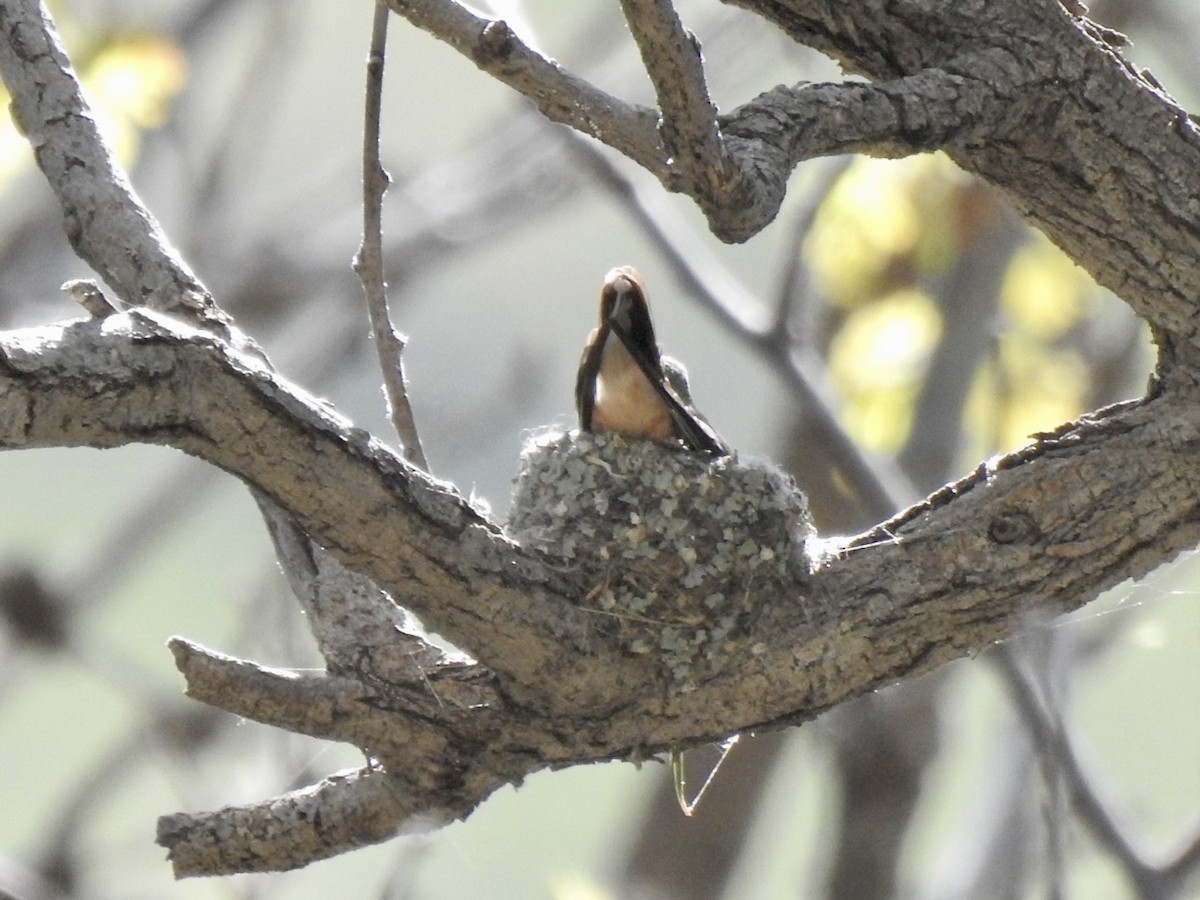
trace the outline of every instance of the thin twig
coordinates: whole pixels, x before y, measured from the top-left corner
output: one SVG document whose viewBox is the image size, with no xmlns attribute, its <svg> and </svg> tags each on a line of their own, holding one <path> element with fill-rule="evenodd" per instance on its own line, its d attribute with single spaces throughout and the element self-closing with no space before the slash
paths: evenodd
<svg viewBox="0 0 1200 900">
<path fill-rule="evenodd" d="M 416 26 L 448 44 L 488 74 L 527 97 L 547 119 L 569 126 L 619 149 L 640 165 L 660 177 L 666 177 L 665 154 L 655 127 L 658 116 L 654 110 L 610 95 L 531 48 L 505 22 L 482 16 L 454 0 L 386 0 L 394 11 Z"/>
<path fill-rule="evenodd" d="M 1122 867 L 1142 897 L 1166 899 L 1177 895 L 1177 889 L 1188 872 L 1177 871 L 1172 865 L 1157 865 L 1149 860 L 1146 853 L 1134 845 L 1127 832 L 1110 810 L 1110 804 L 1102 800 L 1097 791 L 1099 780 L 1096 773 L 1088 771 L 1066 724 L 1047 704 L 1011 649 L 1005 648 L 994 656 L 1018 711 L 1030 730 L 1040 754 L 1052 756 L 1079 817 L 1099 843 L 1108 849 L 1112 856 Z"/>
<path fill-rule="evenodd" d="M 454 48 L 485 72 L 528 98 L 544 116 L 612 146 L 658 178 L 669 190 L 685 192 L 698 203 L 715 235 L 728 242 L 745 242 L 774 219 L 786 194 L 788 176 L 801 160 L 857 151 L 897 157 L 941 147 L 951 139 L 961 140 L 980 125 L 996 88 L 989 82 L 964 78 L 941 69 L 927 69 L 880 84 L 854 82 L 774 88 L 718 118 L 705 83 L 699 45 L 681 24 L 670 0 L 622 0 L 626 16 L 657 94 L 661 111 L 625 101 L 604 91 L 531 48 L 505 22 L 481 16 L 456 0 L 384 0 L 398 15 Z M 920 114 L 902 114 L 909 104 Z"/>
<path fill-rule="evenodd" d="M 389 314 L 383 265 L 382 236 L 382 201 L 389 182 L 389 177 L 380 160 L 380 114 L 389 10 L 380 2 L 375 9 L 367 74 L 363 151 L 363 192 L 364 226 L 362 243 L 354 262 L 354 268 L 362 283 L 387 398 L 389 416 L 400 440 L 403 456 L 409 463 L 428 471 L 428 465 L 420 440 L 406 386 L 401 358 L 407 339 L 393 328 Z"/>
</svg>

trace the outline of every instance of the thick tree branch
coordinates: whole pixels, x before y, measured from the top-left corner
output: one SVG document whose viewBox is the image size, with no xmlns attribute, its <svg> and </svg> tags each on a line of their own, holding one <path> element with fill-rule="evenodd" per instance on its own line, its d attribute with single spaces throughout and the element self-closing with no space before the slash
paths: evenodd
<svg viewBox="0 0 1200 900">
<path fill-rule="evenodd" d="M 583 584 L 565 567 L 558 574 L 511 542 L 446 487 L 407 465 L 255 362 L 182 324 L 140 313 L 0 335 L 0 448 L 167 443 L 227 469 L 288 510 L 308 535 L 486 663 L 487 669 L 459 659 L 422 656 L 429 649 L 377 611 L 386 598 L 368 588 L 318 599 L 331 619 L 377 610 L 343 629 L 325 625 L 324 649 L 337 646 L 332 679 L 296 679 L 214 656 L 179 640 L 173 644 L 193 694 L 244 715 L 365 746 L 387 774 L 385 809 L 395 809 L 398 780 L 405 787 L 400 819 L 428 812 L 436 818 L 464 815 L 495 788 L 541 768 L 592 759 L 632 758 L 746 729 L 777 727 L 804 719 L 851 696 L 980 650 L 1014 632 L 1026 611 L 1057 613 L 1078 607 L 1112 584 L 1139 575 L 1200 540 L 1200 422 L 1189 382 L 1163 383 L 1157 396 L 1060 429 L 1028 450 L 994 462 L 826 558 L 794 584 L 755 592 L 754 650 L 690 692 L 674 693 L 655 668 L 596 631 Z M 251 865 L 247 849 L 231 845 L 219 872 Z M 284 554 L 294 575 L 307 567 L 293 558 L 307 552 L 299 535 Z M 210 833 L 163 826 L 170 842 Z M 269 804 L 246 816 L 270 818 L 279 809 Z M 353 830 L 333 843 L 350 847 L 362 834 Z M 306 569 L 318 581 L 323 564 L 314 556 Z M 262 834 L 246 824 L 247 841 Z"/>
<path fill-rule="evenodd" d="M 784 197 L 788 177 L 799 162 L 813 157 L 853 151 L 892 157 L 937 148 L 951 135 L 969 135 L 978 124 L 981 108 L 998 94 L 984 81 L 972 81 L 939 69 L 881 86 L 866 84 L 819 85 L 776 88 L 717 121 L 705 84 L 699 49 L 666 0 L 625 0 L 625 11 L 660 100 L 662 141 L 648 139 L 659 118 L 651 110 L 625 105 L 530 50 L 503 22 L 479 18 L 454 0 L 393 1 L 390 8 L 471 58 L 484 70 L 534 101 L 549 119 L 568 125 L 615 148 L 656 176 L 669 190 L 687 193 L 699 203 L 714 233 L 728 241 L 745 241 L 772 221 Z M 503 47 L 502 55 L 488 47 Z"/>
<path fill-rule="evenodd" d="M 448 487 L 420 472 L 221 337 L 223 320 L 116 171 L 89 122 L 65 58 L 33 2 L 0 5 L 0 67 L 47 176 L 66 209 L 71 239 L 126 301 L 194 314 L 206 331 L 145 311 L 0 335 L 0 448 L 163 443 L 237 474 L 260 498 L 289 577 L 309 611 L 330 671 L 327 678 L 296 678 L 173 642 L 192 694 L 262 721 L 363 746 L 374 766 L 262 805 L 162 821 L 160 833 L 181 875 L 286 868 L 393 835 L 403 823 L 463 816 L 494 789 L 543 768 L 599 759 L 632 759 L 747 729 L 781 727 L 884 684 L 981 650 L 1015 631 L 1026 611 L 1064 612 L 1200 542 L 1200 408 L 1192 371 L 1166 364 L 1151 397 L 1066 425 L 1017 454 L 996 460 L 861 538 L 813 557 L 813 570 L 767 586 L 747 577 L 740 601 L 753 609 L 741 653 L 713 676 L 680 690 L 651 659 L 619 640 L 620 618 L 593 604 L 607 584 L 588 582 L 569 554 L 553 558 L 518 544 Z M 1200 210 L 1192 201 L 1198 140 L 1186 115 L 1126 68 L 1092 32 L 1043 0 L 976 5 L 924 0 L 888 5 L 762 0 L 753 5 L 798 38 L 836 54 L 879 84 L 777 89 L 718 122 L 725 152 L 754 184 L 754 204 L 706 210 L 719 235 L 743 240 L 773 217 L 789 171 L 805 156 L 851 148 L 888 154 L 944 145 L 964 166 L 1003 186 L 1022 208 L 1154 324 L 1172 364 L 1193 354 L 1199 275 L 1190 264 Z M 669 184 L 673 176 L 653 112 L 614 100 L 529 49 L 506 28 L 449 1 L 388 0 L 391 8 L 428 29 L 534 100 L 543 113 L 614 145 Z M 713 152 L 702 83 L 692 83 L 687 99 L 662 101 L 676 127 L 700 127 L 692 146 Z M 473 655 L 474 661 L 438 653 L 410 632 L 390 598 Z M 677 46 L 680 70 L 702 74 Z"/>
<path fill-rule="evenodd" d="M 1026 0 L 982 5 L 930 0 L 885 6 L 829 0 L 726 0 L 765 16 L 798 41 L 829 54 L 873 83 L 776 88 L 720 119 L 725 153 L 754 184 L 755 204 L 716 209 L 693 193 L 719 238 L 744 241 L 767 225 L 777 213 L 790 172 L 803 158 L 850 151 L 887 156 L 944 148 L 962 167 L 1001 187 L 1016 207 L 1104 285 L 1126 300 L 1161 333 L 1170 356 L 1199 341 L 1195 299 L 1200 293 L 1200 270 L 1188 263 L 1200 229 L 1200 206 L 1192 202 L 1200 169 L 1200 132 L 1179 105 L 1117 54 L 1118 37 L 1068 13 L 1055 0 Z M 571 125 L 623 152 L 672 189 L 681 189 L 660 143 L 645 139 L 656 117 L 646 109 L 597 127 L 596 115 L 567 113 L 595 106 L 595 89 L 527 50 L 505 26 L 472 16 L 452 0 L 393 1 L 391 8 L 469 56 L 482 44 L 485 27 L 504 34 L 505 66 L 486 53 L 484 69 L 533 100 L 556 121 Z M 620 102 L 606 97 L 604 109 L 622 108 Z M 703 85 L 691 85 L 691 96 L 704 97 Z"/>
<path fill-rule="evenodd" d="M 453 488 L 406 465 L 376 441 L 272 374 L 264 365 L 179 322 L 137 311 L 96 322 L 80 322 L 25 333 L 3 352 L 5 372 L 48 375 L 59 386 L 46 395 L 6 396 L 2 446 L 115 446 L 134 439 L 175 446 L 239 474 L 250 486 L 290 513 L 306 531 L 353 569 L 366 573 L 434 629 L 467 648 L 496 672 L 512 675 L 514 691 L 536 670 L 560 670 L 569 685 L 572 654 L 562 639 L 573 632 L 580 641 L 589 629 L 585 614 L 564 608 L 556 622 L 547 623 L 540 603 L 522 594 L 530 578 L 550 586 L 555 576 L 531 558 L 520 555 L 495 526 L 483 519 Z M 115 378 L 101 394 L 75 380 L 94 365 Z M 563 697 L 564 703 L 590 706 L 604 690 L 581 679 L 583 694 Z M 485 575 L 462 595 L 456 559 Z M 334 470 L 322 472 L 313 465 L 325 453 L 341 460 Z M 93 407 L 94 421 L 76 417 L 78 403 Z M 506 582 L 518 577 L 523 590 L 515 592 Z"/>
<path fill-rule="evenodd" d="M 261 504 L 272 508 L 263 510 L 275 551 L 292 590 L 305 612 L 307 621 L 330 673 L 362 673 L 367 660 L 372 664 L 371 675 L 391 682 L 412 673 L 414 666 L 435 668 L 448 662 L 448 655 L 436 649 L 420 636 L 410 614 L 399 606 L 368 577 L 347 569 L 319 545 L 314 543 L 291 518 L 276 515 L 270 501 L 260 500 Z M 378 651 L 384 645 L 395 656 L 381 656 Z"/>
<path fill-rule="evenodd" d="M 733 218 L 738 210 L 747 210 L 751 218 L 764 206 L 778 205 L 783 193 L 776 187 L 743 171 L 728 151 L 717 118 L 717 110 L 708 93 L 698 39 L 683 27 L 671 0 L 622 0 L 623 11 L 657 95 L 661 116 L 659 128 L 667 158 L 668 175 L 664 182 L 670 189 L 693 196 L 712 221 L 723 223 Z M 770 196 L 756 196 L 761 188 Z"/>
<path fill-rule="evenodd" d="M 717 110 L 708 93 L 699 43 L 693 34 L 684 28 L 671 0 L 621 0 L 624 14 L 656 93 L 661 114 L 660 128 L 664 147 L 683 184 L 680 189 L 711 195 L 724 193 L 727 183 L 737 175 L 725 150 L 717 120 Z"/>
<path fill-rule="evenodd" d="M 297 674 L 283 670 L 274 670 L 207 650 L 180 638 L 173 638 L 170 645 L 178 667 L 188 679 L 188 696 L 235 714 L 277 727 L 324 739 L 344 741 L 361 746 L 370 746 L 358 724 L 366 696 L 361 685 L 348 679 Z"/>
<path fill-rule="evenodd" d="M 988 105 L 997 101 L 994 91 L 985 84 L 942 69 L 931 69 L 876 85 L 858 82 L 810 84 L 775 87 L 721 118 L 724 137 L 745 158 L 764 160 L 754 169 L 760 180 L 779 180 L 780 193 L 795 166 L 808 159 L 846 153 L 860 153 L 880 157 L 901 157 L 941 148 L 952 140 L 966 141 L 983 136 L 988 122 Z"/>
</svg>

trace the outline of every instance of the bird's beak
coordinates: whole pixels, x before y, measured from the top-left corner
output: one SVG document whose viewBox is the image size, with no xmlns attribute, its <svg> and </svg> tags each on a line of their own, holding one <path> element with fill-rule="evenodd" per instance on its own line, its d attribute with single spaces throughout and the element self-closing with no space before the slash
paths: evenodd
<svg viewBox="0 0 1200 900">
<path fill-rule="evenodd" d="M 608 302 L 602 304 L 603 320 L 626 335 L 632 334 L 632 330 L 635 305 L 647 306 L 638 284 L 627 272 L 624 268 L 618 268 L 611 271 L 606 275 L 604 289 Z"/>
<path fill-rule="evenodd" d="M 627 289 L 617 288 L 614 299 L 608 311 L 608 321 L 616 326 L 627 334 L 631 324 L 631 310 L 634 303 L 633 292 Z"/>
</svg>

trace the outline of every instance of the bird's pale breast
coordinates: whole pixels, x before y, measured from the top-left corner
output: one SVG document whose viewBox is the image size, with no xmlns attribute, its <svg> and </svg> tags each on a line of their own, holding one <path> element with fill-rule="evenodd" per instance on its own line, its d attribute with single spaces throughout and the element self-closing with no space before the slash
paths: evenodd
<svg viewBox="0 0 1200 900">
<path fill-rule="evenodd" d="M 623 434 L 665 440 L 675 436 L 674 426 L 668 408 L 619 338 L 611 334 L 606 341 L 596 382 L 595 399 L 592 414 L 592 428 L 596 431 L 611 431 Z"/>
</svg>

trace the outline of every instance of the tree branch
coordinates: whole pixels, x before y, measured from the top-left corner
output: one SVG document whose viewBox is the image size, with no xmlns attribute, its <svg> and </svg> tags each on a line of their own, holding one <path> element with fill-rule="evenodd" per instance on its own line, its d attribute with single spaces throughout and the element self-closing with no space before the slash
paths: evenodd
<svg viewBox="0 0 1200 900">
<path fill-rule="evenodd" d="M 943 148 L 965 169 L 1000 187 L 1017 208 L 1097 279 L 1128 302 L 1164 336 L 1169 357 L 1200 341 L 1195 297 L 1200 296 L 1200 269 L 1185 263 L 1200 227 L 1200 207 L 1183 199 L 1195 195 L 1200 162 L 1200 130 L 1167 94 L 1116 54 L 1120 39 L 1067 12 L 1054 0 L 1025 0 L 982 6 L 925 0 L 885 8 L 832 0 L 726 0 L 764 16 L 798 41 L 836 57 L 848 70 L 866 75 L 873 83 L 776 88 L 720 119 L 726 154 L 754 183 L 755 204 L 716 209 L 694 194 L 716 236 L 728 241 L 744 241 L 770 223 L 778 211 L 790 171 L 804 159 L 848 150 L 887 157 Z M 536 102 L 546 115 L 603 141 L 645 167 L 670 189 L 680 189 L 661 143 L 647 138 L 656 117 L 605 95 L 529 50 L 502 24 L 476 17 L 451 0 L 390 1 L 390 8 L 477 61 L 483 69 Z M 480 53 L 485 28 L 503 37 L 504 54 Z M 692 85 L 692 97 L 703 97 L 702 86 Z"/>
<path fill-rule="evenodd" d="M 661 114 L 660 132 L 671 164 L 687 187 L 709 194 L 721 193 L 734 173 L 732 164 L 725 151 L 717 121 L 717 110 L 708 93 L 699 43 L 694 34 L 685 29 L 670 0 L 621 0 L 622 9 L 656 93 Z"/>
<path fill-rule="evenodd" d="M 344 741 L 360 746 L 369 746 L 359 725 L 360 716 L 368 710 L 364 702 L 367 696 L 359 683 L 335 677 L 302 675 L 282 670 L 274 670 L 213 652 L 180 638 L 173 638 L 169 644 L 179 669 L 187 679 L 187 696 L 237 715 L 298 733 L 326 739 Z"/>
<path fill-rule="evenodd" d="M 39 166 L 63 208 L 65 233 L 78 255 L 99 274 L 125 304 L 169 311 L 230 340 L 235 338 L 229 318 L 216 307 L 209 292 L 178 255 L 149 211 L 145 208 L 100 137 L 94 117 L 47 13 L 37 0 L 13 0 L 0 6 L 0 74 L 11 95 L 14 119 L 28 138 Z"/>
<path fill-rule="evenodd" d="M 453 0 L 390 1 L 390 8 L 469 57 L 484 70 L 531 99 L 548 118 L 570 126 L 615 148 L 656 176 L 669 190 L 687 193 L 699 203 L 715 235 L 732 242 L 745 241 L 772 221 L 782 203 L 788 177 L 799 162 L 813 157 L 853 151 L 893 157 L 936 148 L 952 136 L 970 135 L 980 123 L 980 109 L 998 94 L 988 83 L 934 70 L 879 86 L 867 84 L 819 85 L 776 88 L 717 121 L 705 84 L 699 49 L 666 0 L 626 0 L 622 3 L 662 106 L 662 140 L 648 141 L 647 131 L 658 117 L 650 110 L 627 106 L 546 60 L 524 45 L 503 22 L 480 18 Z M 503 53 L 485 49 L 490 45 L 503 48 Z"/>
<path fill-rule="evenodd" d="M 663 177 L 666 173 L 666 159 L 656 130 L 657 116 L 653 110 L 623 101 L 604 92 L 529 47 L 502 21 L 479 16 L 464 5 L 450 0 L 386 0 L 389 8 L 466 56 L 481 69 L 526 96 L 547 119 L 567 125 L 619 149 L 640 165 Z"/>
<path fill-rule="evenodd" d="M 432 628 L 471 651 L 494 671 L 511 675 L 516 692 L 532 671 L 547 666 L 569 672 L 572 652 L 561 644 L 566 633 L 587 634 L 587 616 L 564 609 L 558 622 L 546 623 L 542 604 L 505 584 L 514 575 L 550 586 L 561 580 L 534 559 L 520 554 L 496 526 L 483 519 L 452 487 L 406 465 L 375 440 L 274 375 L 264 365 L 179 322 L 144 312 L 131 312 L 94 323 L 80 322 L 19 333 L 15 343 L 1 350 L 6 374 L 24 373 L 28 392 L 5 396 L 1 447 L 114 446 L 135 441 L 173 445 L 238 474 L 247 484 L 292 515 L 303 529 L 351 568 L 367 574 Z M 483 576 L 465 596 L 457 582 L 456 558 Z M 92 368 L 110 379 L 102 392 L 75 380 Z M 573 700 L 589 707 L 598 693 L 598 686 L 580 682 Z M 340 460 L 329 472 L 312 468 L 322 453 Z M 50 393 L 35 397 L 38 380 Z M 93 411 L 76 420 L 84 405 Z M 576 680 L 566 674 L 562 686 Z"/>
<path fill-rule="evenodd" d="M 1055 614 L 1076 608 L 1113 584 L 1139 575 L 1200 540 L 1200 438 L 1191 386 L 1164 381 L 1156 396 L 1064 427 L 1032 447 L 992 463 L 832 554 L 790 584 L 760 583 L 752 597 L 754 624 L 738 646 L 754 647 L 715 677 L 679 694 L 657 669 L 596 629 L 587 583 L 572 564 L 517 547 L 445 485 L 428 478 L 248 357 L 185 325 L 144 312 L 0 335 L 0 448 L 166 443 L 232 471 L 291 515 L 304 531 L 284 554 L 291 576 L 323 581 L 321 560 L 299 561 L 305 534 L 480 659 L 487 669 L 460 659 L 426 657 L 423 643 L 397 631 L 384 596 L 364 585 L 344 595 L 316 596 L 326 617 L 357 620 L 341 629 L 323 624 L 334 679 L 295 679 L 173 642 L 192 693 L 246 716 L 362 745 L 388 774 L 383 809 L 444 817 L 464 815 L 495 788 L 544 767 L 594 759 L 635 758 L 742 730 L 778 727 L 799 721 L 850 697 L 983 649 L 1013 632 L 1029 609 Z M 269 865 L 233 848 L 219 871 Z M 163 826 L 169 841 L 205 841 L 205 832 Z M 353 846 L 363 832 L 352 828 L 337 846 Z M 390 820 L 370 833 L 382 840 L 397 824 Z M 305 809 L 324 793 L 299 795 Z M 274 815 L 267 803 L 253 817 Z M 262 835 L 247 824 L 248 842 Z"/>
<path fill-rule="evenodd" d="M 799 42 L 826 53 L 885 88 L 891 82 L 941 70 L 957 78 L 971 95 L 974 125 L 959 131 L 931 118 L 929 149 L 939 145 L 963 168 L 1001 188 L 1013 205 L 1096 279 L 1127 302 L 1162 335 L 1166 362 L 1181 354 L 1194 355 L 1200 336 L 1196 297 L 1200 297 L 1200 271 L 1189 262 L 1200 225 L 1200 206 L 1188 200 L 1200 191 L 1200 131 L 1188 115 L 1152 78 L 1120 57 L 1123 37 L 1067 12 L 1055 0 L 1025 0 L 979 5 L 927 0 L 881 7 L 838 0 L 725 0 L 763 16 Z"/>
<path fill-rule="evenodd" d="M 1134 837 L 1134 831 L 1116 815 L 1113 801 L 1099 794 L 1105 780 L 1097 776 L 1086 755 L 1079 752 L 1080 740 L 1057 712 L 1048 698 L 1040 696 L 1033 679 L 1024 669 L 1013 650 L 1005 648 L 1006 652 L 997 654 L 995 658 L 1017 710 L 1034 737 L 1041 754 L 1056 767 L 1079 817 L 1099 844 L 1107 849 L 1136 887 L 1140 897 L 1165 900 L 1178 896 L 1192 871 L 1175 867 L 1176 859 L 1166 863 L 1155 862 Z"/>
<path fill-rule="evenodd" d="M 292 729 L 360 744 L 378 765 L 265 804 L 162 821 L 160 833 L 181 875 L 284 868 L 391 836 L 402 823 L 464 815 L 493 790 L 539 769 L 599 759 L 633 759 L 744 730 L 779 727 L 802 720 L 848 698 L 985 648 L 1015 631 L 1029 609 L 1054 614 L 1076 608 L 1115 583 L 1140 575 L 1200 541 L 1200 431 L 1194 372 L 1164 364 L 1152 396 L 1067 424 L 1021 451 L 993 462 L 856 540 L 806 547 L 812 569 L 764 584 L 747 563 L 738 600 L 751 614 L 724 669 L 683 689 L 621 634 L 635 618 L 595 604 L 624 573 L 617 558 L 603 580 L 590 579 L 571 553 L 519 544 L 446 485 L 417 470 L 244 352 L 195 278 L 183 266 L 103 150 L 48 21 L 30 0 L 0 5 L 0 68 L 52 187 L 64 205 L 70 238 L 125 300 L 189 314 L 206 332 L 145 310 L 0 335 L 0 448 L 163 443 L 235 473 L 263 499 L 277 548 L 315 623 L 331 676 L 299 679 L 173 642 L 190 691 L 218 705 Z M 1200 210 L 1192 201 L 1200 140 L 1181 110 L 1129 71 L 1090 31 L 1042 0 L 963 5 L 930 0 L 871 7 L 824 0 L 759 0 L 753 5 L 796 37 L 835 53 L 881 84 L 777 89 L 717 123 L 736 167 L 756 178 L 754 205 L 708 211 L 715 232 L 741 240 L 771 221 L 792 165 L 826 146 L 893 153 L 943 144 L 961 164 L 1001 185 L 1051 236 L 1128 298 L 1157 329 L 1170 364 L 1194 353 L 1200 273 L 1190 263 Z M 509 30 L 449 1 L 389 0 L 390 7 L 470 55 L 479 66 L 532 98 L 545 115 L 601 138 L 670 183 L 673 177 L 652 113 L 602 93 L 523 45 Z M 664 101 L 675 126 L 701 129 L 690 144 L 716 159 L 700 83 L 684 99 Z M 438 654 L 403 626 L 389 596 L 478 660 Z M 675 498 L 657 484 L 645 497 L 660 513 Z M 674 652 L 673 623 L 644 620 Z M 699 77 L 699 65 L 678 46 L 676 62 Z M 579 548 L 606 559 L 607 543 L 582 541 Z M 577 467 L 607 466 L 576 455 Z M 642 538 L 635 516 L 625 530 Z"/>
<path fill-rule="evenodd" d="M 996 101 L 995 91 L 984 83 L 941 69 L 931 69 L 878 84 L 854 82 L 776 86 L 720 119 L 727 142 L 746 158 L 763 160 L 753 169 L 760 180 L 778 180 L 781 193 L 792 170 L 804 160 L 846 153 L 860 153 L 876 157 L 897 158 L 939 149 L 954 140 L 968 141 L 982 137 L 990 123 L 988 104 Z"/>
<path fill-rule="evenodd" d="M 157 843 L 170 848 L 168 855 L 177 877 L 246 872 L 281 871 L 396 837 L 405 826 L 428 825 L 439 820 L 432 810 L 416 810 L 409 796 L 385 774 L 368 768 L 331 775 L 317 784 L 261 803 L 196 815 L 181 813 L 158 820 Z"/>
<path fill-rule="evenodd" d="M 699 42 L 682 24 L 671 0 L 621 0 L 625 16 L 657 95 L 661 116 L 659 128 L 667 158 L 668 174 L 664 182 L 670 189 L 693 196 L 711 219 L 721 222 L 729 218 L 734 210 L 761 206 L 754 192 L 763 182 L 745 175 L 728 152 L 717 119 L 717 110 L 708 93 Z"/>
<path fill-rule="evenodd" d="M 367 70 L 363 144 L 363 203 L 364 225 L 362 242 L 353 265 L 362 283 L 386 396 L 389 416 L 397 433 L 404 458 L 417 467 L 429 470 L 409 399 L 403 365 L 403 351 L 408 339 L 395 330 L 389 312 L 384 271 L 382 227 L 382 202 L 390 179 L 380 160 L 380 118 L 389 13 L 386 7 L 380 4 L 375 8 Z"/>
</svg>

